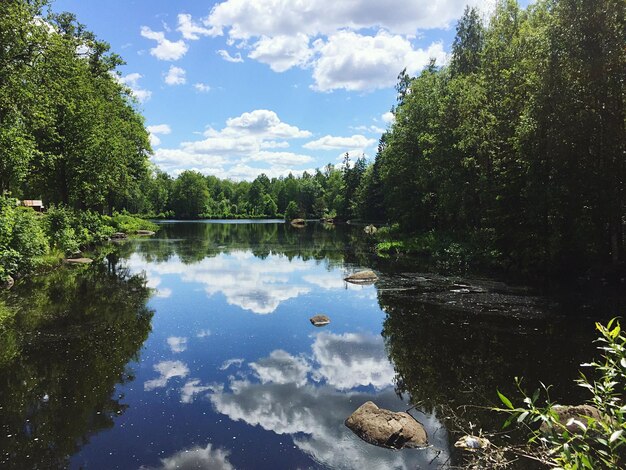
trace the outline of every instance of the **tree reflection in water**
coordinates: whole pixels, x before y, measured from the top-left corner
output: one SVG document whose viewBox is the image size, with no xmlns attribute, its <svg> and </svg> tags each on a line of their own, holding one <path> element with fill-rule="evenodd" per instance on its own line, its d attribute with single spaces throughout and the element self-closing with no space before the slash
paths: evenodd
<svg viewBox="0 0 626 470">
<path fill-rule="evenodd" d="M 121 396 L 115 394 L 116 385 L 133 381 L 133 372 L 127 363 L 138 359 L 139 350 L 150 332 L 153 312 L 145 307 L 151 291 L 142 277 L 96 262 L 92 266 L 60 269 L 52 274 L 34 277 L 18 285 L 0 308 L 8 314 L 0 316 L 0 340 L 9 340 L 13 351 L 0 357 L 0 465 L 4 468 L 63 468 L 68 466 L 69 457 L 89 441 L 90 436 L 113 426 L 115 417 L 124 413 L 126 407 Z"/>
</svg>

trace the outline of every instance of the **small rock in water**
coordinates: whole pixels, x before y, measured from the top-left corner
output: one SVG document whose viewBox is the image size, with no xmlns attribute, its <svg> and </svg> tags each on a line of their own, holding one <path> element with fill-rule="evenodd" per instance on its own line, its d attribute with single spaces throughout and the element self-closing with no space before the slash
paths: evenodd
<svg viewBox="0 0 626 470">
<path fill-rule="evenodd" d="M 314 326 L 319 327 L 327 325 L 331 322 L 328 316 L 320 314 L 318 314 L 309 319 L 311 320 L 310 321 Z"/>
<path fill-rule="evenodd" d="M 377 276 L 373 271 L 369 270 L 364 270 L 351 274 L 344 279 L 345 281 L 357 284 L 364 284 L 373 283 L 378 280 Z"/>
<path fill-rule="evenodd" d="M 306 225 L 306 221 L 303 219 L 297 218 L 299 219 L 294 219 L 290 222 L 292 226 L 300 228 Z"/>
<path fill-rule="evenodd" d="M 137 230 L 136 233 L 137 235 L 144 236 L 151 236 L 155 234 L 155 232 L 154 231 L 146 230 Z"/>
<path fill-rule="evenodd" d="M 415 420 L 412 416 L 405 412 L 394 412 L 380 408 L 372 402 L 368 401 L 362 405 L 350 416 L 345 420 L 345 425 L 364 441 L 382 447 L 398 449 L 424 447 L 428 445 L 427 433 L 422 424 Z"/>
<path fill-rule="evenodd" d="M 377 232 L 377 228 L 373 225 L 368 225 L 364 228 L 364 232 L 369 235 L 372 235 L 376 233 Z"/>
<path fill-rule="evenodd" d="M 118 239 L 125 239 L 127 238 L 127 234 L 123 232 L 116 232 L 111 235 L 110 238 L 115 240 Z"/>
<path fill-rule="evenodd" d="M 490 445 L 490 441 L 485 438 L 468 435 L 465 435 L 458 440 L 454 445 L 458 448 L 471 452 L 475 452 L 486 448 Z"/>
</svg>

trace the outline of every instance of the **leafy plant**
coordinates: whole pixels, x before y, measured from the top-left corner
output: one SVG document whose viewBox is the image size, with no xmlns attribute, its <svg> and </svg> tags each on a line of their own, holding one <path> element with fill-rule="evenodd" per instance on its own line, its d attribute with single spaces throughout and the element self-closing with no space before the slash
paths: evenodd
<svg viewBox="0 0 626 470">
<path fill-rule="evenodd" d="M 511 414 L 504 427 L 516 422 L 525 426 L 532 432 L 528 443 L 532 445 L 530 452 L 534 457 L 551 466 L 567 470 L 586 469 L 590 470 L 623 468 L 626 463 L 626 337 L 617 320 L 613 319 L 605 326 L 595 323 L 600 336 L 596 341 L 602 354 L 600 360 L 581 365 L 592 370 L 595 379 L 582 372 L 576 382 L 592 394 L 587 403 L 597 409 L 586 407 L 590 412 L 571 417 L 565 421 L 559 412 L 559 407 L 549 400 L 549 387 L 543 385 L 531 397 L 523 391 L 518 379 L 518 387 L 524 397 L 522 406 L 516 408 L 509 398 L 498 392 L 498 396 L 506 408 L 497 410 Z M 538 404 L 543 391 L 546 397 L 544 406 Z"/>
</svg>

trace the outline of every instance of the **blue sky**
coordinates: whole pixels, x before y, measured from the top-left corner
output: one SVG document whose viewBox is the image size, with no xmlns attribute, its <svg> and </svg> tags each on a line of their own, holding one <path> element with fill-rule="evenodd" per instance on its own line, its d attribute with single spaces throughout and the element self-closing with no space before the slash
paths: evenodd
<svg viewBox="0 0 626 470">
<path fill-rule="evenodd" d="M 264 171 L 270 178 L 339 163 L 344 152 L 373 158 L 380 134 L 390 123 L 389 109 L 395 102 L 394 85 L 398 74 L 405 66 L 412 75 L 418 73 L 432 56 L 440 63 L 446 62 L 454 35 L 454 27 L 468 0 L 141 0 L 56 0 L 52 6 L 54 12 L 69 11 L 127 61 L 120 79 L 133 89 L 151 135 L 154 163 L 173 176 L 188 168 L 225 178 L 251 180 Z M 485 11 L 490 1 L 469 0 Z"/>
</svg>

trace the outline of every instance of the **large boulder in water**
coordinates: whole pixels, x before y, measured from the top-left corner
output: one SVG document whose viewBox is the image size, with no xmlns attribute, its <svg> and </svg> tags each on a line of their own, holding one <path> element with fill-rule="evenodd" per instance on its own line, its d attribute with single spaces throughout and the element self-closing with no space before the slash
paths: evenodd
<svg viewBox="0 0 626 470">
<path fill-rule="evenodd" d="M 599 420 L 602 418 L 599 410 L 593 406 L 584 404 L 586 405 L 554 405 L 552 409 L 555 411 L 558 416 L 559 423 L 565 427 L 570 434 L 579 434 L 583 432 L 583 430 L 580 425 L 581 424 L 587 427 L 588 423 L 588 418 Z M 561 428 L 551 428 L 546 421 L 539 427 L 542 432 L 547 433 L 552 430 L 560 433 L 564 430 Z"/>
<path fill-rule="evenodd" d="M 428 445 L 427 433 L 422 425 L 406 412 L 393 412 L 385 409 L 381 409 L 372 402 L 368 401 L 362 405 L 350 416 L 345 420 L 345 425 L 364 441 L 378 446 L 395 449 L 424 447 Z"/>
<path fill-rule="evenodd" d="M 129 236 L 125 233 L 123 232 L 116 232 L 111 235 L 110 238 L 114 240 L 126 239 Z"/>
<path fill-rule="evenodd" d="M 155 233 L 154 231 L 146 230 L 137 230 L 136 233 L 137 235 L 142 236 L 150 236 L 155 235 Z"/>
<path fill-rule="evenodd" d="M 300 228 L 300 227 L 304 227 L 306 225 L 306 221 L 304 219 L 296 218 L 298 219 L 294 219 L 290 222 L 292 226 Z"/>
<path fill-rule="evenodd" d="M 369 270 L 360 271 L 352 274 L 344 278 L 345 281 L 357 284 L 366 284 L 373 283 L 378 280 L 377 276 L 373 271 Z"/>
</svg>

